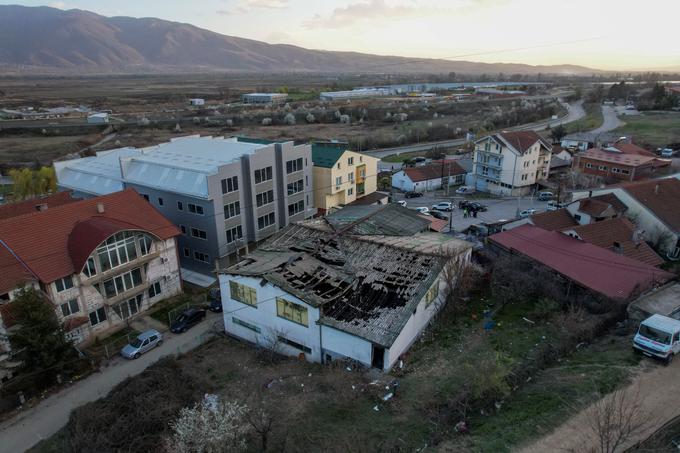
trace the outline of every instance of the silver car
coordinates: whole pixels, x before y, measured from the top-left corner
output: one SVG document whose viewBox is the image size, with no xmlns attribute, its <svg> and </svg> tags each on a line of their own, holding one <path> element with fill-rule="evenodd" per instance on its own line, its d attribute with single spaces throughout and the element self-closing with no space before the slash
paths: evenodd
<svg viewBox="0 0 680 453">
<path fill-rule="evenodd" d="M 122 356 L 129 359 L 137 359 L 144 353 L 155 347 L 162 345 L 163 339 L 162 334 L 155 330 L 151 329 L 140 334 L 129 344 L 124 347 L 121 351 Z"/>
</svg>

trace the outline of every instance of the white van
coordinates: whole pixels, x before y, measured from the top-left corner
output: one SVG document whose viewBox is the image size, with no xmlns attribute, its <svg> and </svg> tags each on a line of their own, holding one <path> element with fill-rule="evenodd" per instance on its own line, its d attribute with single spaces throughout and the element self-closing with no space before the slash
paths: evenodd
<svg viewBox="0 0 680 453">
<path fill-rule="evenodd" d="M 662 149 L 660 153 L 661 157 L 666 158 L 672 158 L 674 154 L 675 153 L 673 149 L 667 148 L 663 149 Z"/>
<path fill-rule="evenodd" d="M 541 201 L 546 201 L 555 198 L 554 194 L 552 192 L 548 191 L 543 191 L 538 193 L 538 200 Z"/>
<path fill-rule="evenodd" d="M 680 321 L 675 319 L 657 314 L 655 314 L 650 317 L 642 321 L 634 338 L 633 344 L 634 348 L 640 351 L 647 356 L 660 358 L 669 363 L 673 360 L 673 356 L 680 351 Z"/>
</svg>

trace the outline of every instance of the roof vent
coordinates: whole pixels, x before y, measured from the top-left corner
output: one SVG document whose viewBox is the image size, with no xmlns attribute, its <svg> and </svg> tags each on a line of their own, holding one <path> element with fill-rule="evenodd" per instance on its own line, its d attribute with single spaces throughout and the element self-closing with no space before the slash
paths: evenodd
<svg viewBox="0 0 680 453">
<path fill-rule="evenodd" d="M 35 205 L 35 209 L 38 211 L 45 211 L 48 209 L 48 205 L 46 203 L 43 203 Z"/>
<path fill-rule="evenodd" d="M 99 214 L 103 214 L 105 212 L 104 203 L 102 202 L 98 202 L 96 206 L 97 207 L 97 211 Z"/>
</svg>

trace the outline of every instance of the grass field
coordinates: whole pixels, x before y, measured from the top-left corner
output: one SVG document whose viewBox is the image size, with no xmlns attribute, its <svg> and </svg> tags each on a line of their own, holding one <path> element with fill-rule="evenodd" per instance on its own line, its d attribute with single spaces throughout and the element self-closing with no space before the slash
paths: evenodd
<svg viewBox="0 0 680 453">
<path fill-rule="evenodd" d="M 600 127 L 604 122 L 600 103 L 587 103 L 582 106 L 586 112 L 586 116 L 580 120 L 567 124 L 566 127 L 568 133 L 588 131 Z"/>
<path fill-rule="evenodd" d="M 664 113 L 647 113 L 637 116 L 628 116 L 621 118 L 626 124 L 622 127 L 615 131 L 624 135 L 632 135 L 635 142 L 642 145 L 649 145 L 653 147 L 664 147 L 671 143 L 680 143 L 680 112 L 666 112 Z"/>
</svg>

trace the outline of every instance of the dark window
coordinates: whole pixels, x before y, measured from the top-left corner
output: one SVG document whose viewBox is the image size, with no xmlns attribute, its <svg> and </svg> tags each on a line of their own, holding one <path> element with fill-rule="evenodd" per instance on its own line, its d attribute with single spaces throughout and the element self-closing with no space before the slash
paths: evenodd
<svg viewBox="0 0 680 453">
<path fill-rule="evenodd" d="M 186 227 L 184 225 L 180 225 L 181 232 L 184 234 L 186 234 Z"/>
<path fill-rule="evenodd" d="M 303 170 L 303 161 L 302 157 L 297 159 L 291 160 L 286 162 L 286 170 L 287 174 L 288 174 Z"/>
<path fill-rule="evenodd" d="M 190 251 L 187 247 L 183 248 L 183 252 L 185 257 L 190 257 Z"/>
<path fill-rule="evenodd" d="M 205 240 L 207 240 L 207 232 L 203 230 L 202 230 L 192 227 L 191 230 L 191 236 Z"/>
<path fill-rule="evenodd" d="M 158 200 L 158 202 L 159 206 L 163 206 L 164 204 L 163 198 L 159 197 Z"/>
<path fill-rule="evenodd" d="M 292 195 L 303 191 L 304 189 L 304 184 L 302 179 L 301 179 L 294 182 L 287 184 L 287 191 L 288 195 Z"/>
<path fill-rule="evenodd" d="M 201 252 L 195 251 L 194 254 L 194 258 L 195 260 L 203 262 L 208 263 L 210 262 L 209 255 L 206 254 Z"/>
<path fill-rule="evenodd" d="M 237 201 L 224 206 L 224 218 L 227 219 L 241 215 L 240 214 L 240 202 Z"/>
<path fill-rule="evenodd" d="M 149 298 L 152 298 L 160 294 L 161 294 L 161 289 L 160 282 L 155 282 L 154 284 L 150 286 L 148 290 L 148 294 Z"/>
<path fill-rule="evenodd" d="M 147 201 L 149 201 L 149 195 L 145 194 L 139 194 Z"/>
<path fill-rule="evenodd" d="M 266 215 L 262 216 L 258 218 L 258 229 L 260 230 L 272 225 L 275 223 L 275 215 L 273 212 Z"/>
<path fill-rule="evenodd" d="M 282 336 L 278 336 L 279 341 L 288 345 L 294 348 L 309 354 L 311 354 L 312 350 L 308 347 L 294 341 Z"/>
<path fill-rule="evenodd" d="M 258 184 L 272 179 L 272 167 L 271 166 L 261 169 L 255 170 L 254 174 L 255 178 L 255 183 Z"/>
<path fill-rule="evenodd" d="M 55 280 L 55 285 L 57 292 L 61 292 L 67 289 L 69 289 L 73 287 L 73 281 L 71 276 L 70 276 L 62 278 L 56 281 Z"/>
<path fill-rule="evenodd" d="M 304 200 L 301 200 L 297 202 L 292 204 L 288 204 L 288 214 L 289 216 L 293 216 L 299 213 L 304 211 Z"/>
<path fill-rule="evenodd" d="M 63 316 L 65 317 L 75 313 L 78 313 L 80 311 L 77 299 L 72 299 L 65 303 L 60 306 Z"/>
<path fill-rule="evenodd" d="M 202 215 L 204 214 L 204 210 L 202 206 L 190 203 L 189 202 L 188 207 L 189 212 L 200 215 Z"/>
<path fill-rule="evenodd" d="M 268 191 L 260 193 L 256 195 L 256 199 L 257 207 L 259 207 L 272 203 L 274 200 L 274 195 L 273 190 L 268 190 Z"/>
<path fill-rule="evenodd" d="M 237 227 L 226 230 L 227 242 L 227 243 L 231 243 L 243 237 L 242 232 L 242 227 L 243 226 L 239 225 Z"/>
<path fill-rule="evenodd" d="M 238 190 L 238 180 L 237 176 L 236 176 L 221 180 L 223 194 L 233 192 Z"/>
<path fill-rule="evenodd" d="M 178 210 L 183 211 L 184 207 L 183 209 L 183 204 L 180 200 L 179 202 L 178 200 L 177 205 Z"/>
<path fill-rule="evenodd" d="M 107 318 L 106 311 L 104 307 L 102 307 L 90 313 L 89 314 L 90 322 L 92 326 L 94 326 L 106 320 Z"/>
</svg>

